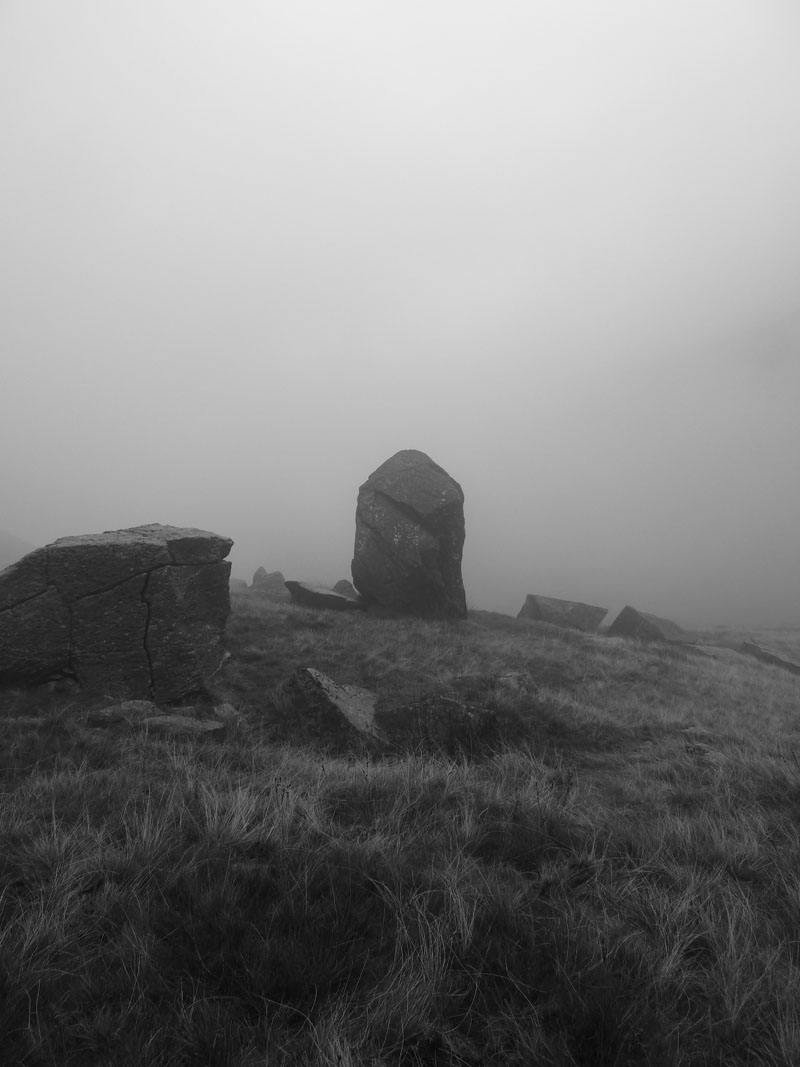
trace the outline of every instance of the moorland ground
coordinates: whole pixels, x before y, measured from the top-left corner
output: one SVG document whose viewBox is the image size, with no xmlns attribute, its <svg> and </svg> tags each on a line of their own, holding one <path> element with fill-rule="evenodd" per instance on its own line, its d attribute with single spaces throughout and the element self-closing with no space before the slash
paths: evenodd
<svg viewBox="0 0 800 1067">
<path fill-rule="evenodd" d="M 800 1062 L 800 678 L 742 656 L 709 635 L 703 651 L 563 631 L 480 613 L 458 624 L 313 611 L 240 593 L 234 597 L 227 638 L 231 655 L 194 713 L 207 717 L 223 702 L 224 731 L 197 739 L 164 739 L 133 723 L 92 726 L 92 703 L 64 687 L 8 690 L 0 698 L 0 1054 L 3 1065 L 107 1067 L 354 1065 L 795 1065 Z M 281 683 L 299 666 L 314 666 L 339 681 L 373 689 L 383 741 L 311 740 Z M 797 634 L 779 634 L 783 651 L 797 655 Z"/>
</svg>

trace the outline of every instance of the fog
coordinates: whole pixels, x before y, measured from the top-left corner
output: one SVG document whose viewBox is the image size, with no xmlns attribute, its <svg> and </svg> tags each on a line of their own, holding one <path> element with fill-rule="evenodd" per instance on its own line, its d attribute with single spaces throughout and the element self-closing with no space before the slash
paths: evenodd
<svg viewBox="0 0 800 1067">
<path fill-rule="evenodd" d="M 470 606 L 517 613 L 528 592 L 590 601 L 617 611 L 626 603 L 688 625 L 800 623 L 798 448 L 800 444 L 800 15 L 794 0 L 493 0 L 337 0 L 116 0 L 6 0 L 0 7 L 0 527 L 37 545 L 65 535 L 156 522 L 207 528 L 234 538 L 233 574 L 249 579 L 258 565 L 317 582 L 349 577 L 358 485 L 395 450 L 420 448 L 458 480 L 465 492 L 464 580 Z"/>
</svg>

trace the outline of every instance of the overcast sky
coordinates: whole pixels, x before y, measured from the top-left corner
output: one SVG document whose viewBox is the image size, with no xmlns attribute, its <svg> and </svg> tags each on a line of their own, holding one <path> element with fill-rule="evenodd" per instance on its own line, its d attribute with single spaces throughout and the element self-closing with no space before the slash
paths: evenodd
<svg viewBox="0 0 800 1067">
<path fill-rule="evenodd" d="M 249 578 L 258 564 L 310 581 L 349 577 L 358 485 L 399 448 L 424 450 L 459 481 L 466 495 L 465 585 L 470 606 L 517 612 L 528 592 L 592 601 L 618 611 L 626 602 L 689 625 L 800 621 L 800 10 L 793 0 L 74 0 L 0 0 L 0 528 L 40 545 L 64 535 L 156 522 L 196 526 L 234 537 L 233 574 Z"/>
</svg>

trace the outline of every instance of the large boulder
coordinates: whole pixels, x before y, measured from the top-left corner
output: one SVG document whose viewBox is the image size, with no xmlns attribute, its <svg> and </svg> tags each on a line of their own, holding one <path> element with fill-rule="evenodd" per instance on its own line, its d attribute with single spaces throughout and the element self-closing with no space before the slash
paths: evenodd
<svg viewBox="0 0 800 1067">
<path fill-rule="evenodd" d="M 356 530 L 352 573 L 354 586 L 367 602 L 393 611 L 433 618 L 465 618 L 467 614 L 466 599 L 461 573 L 461 563 L 465 532 L 463 507 L 464 495 L 460 486 L 449 474 L 419 450 L 404 450 L 397 453 L 371 474 L 359 490 L 356 514 Z"/>
<path fill-rule="evenodd" d="M 633 637 L 647 641 L 657 641 L 669 643 L 694 643 L 695 637 L 673 622 L 648 613 L 640 612 L 630 606 L 625 606 L 609 628 L 608 633 L 611 635 Z"/>
<path fill-rule="evenodd" d="M 286 580 L 285 586 L 294 602 L 306 607 L 340 610 L 365 610 L 365 604 L 359 599 L 343 595 L 331 589 L 293 580 Z"/>
<path fill-rule="evenodd" d="M 607 613 L 608 609 L 583 603 L 529 594 L 517 617 L 519 619 L 527 619 L 546 622 L 561 627 L 575 628 L 584 631 L 594 631 Z"/>
<path fill-rule="evenodd" d="M 230 608 L 229 585 L 230 562 L 223 562 L 234 542 L 206 531 L 155 524 L 102 533 L 62 538 L 29 554 L 0 574 L 0 682 L 37 682 L 67 675 L 89 690 L 127 698 L 174 700 L 202 688 L 222 662 L 224 628 Z"/>
</svg>

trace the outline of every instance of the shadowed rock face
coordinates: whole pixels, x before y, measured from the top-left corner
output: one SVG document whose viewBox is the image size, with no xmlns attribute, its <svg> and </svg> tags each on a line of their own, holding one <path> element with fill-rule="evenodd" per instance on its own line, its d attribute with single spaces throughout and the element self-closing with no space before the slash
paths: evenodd
<svg viewBox="0 0 800 1067">
<path fill-rule="evenodd" d="M 229 610 L 229 562 L 223 562 L 234 542 L 206 531 L 154 524 L 100 534 L 65 537 L 26 556 L 0 574 L 0 682 L 39 681 L 62 676 L 72 677 L 89 690 L 132 698 L 175 699 L 201 688 L 223 660 L 222 638 Z"/>
<path fill-rule="evenodd" d="M 343 595 L 329 588 L 309 585 L 310 584 L 292 580 L 286 580 L 285 586 L 294 602 L 307 607 L 337 610 L 365 610 L 365 604 L 359 599 Z"/>
<path fill-rule="evenodd" d="M 558 626 L 574 628 L 584 631 L 594 631 L 607 613 L 607 609 L 583 603 L 529 594 L 517 617 L 519 619 L 528 619 L 547 622 Z"/>
<path fill-rule="evenodd" d="M 464 496 L 459 484 L 424 453 L 414 450 L 404 450 L 394 455 L 375 471 L 359 489 L 356 517 L 356 531 L 352 573 L 354 586 L 367 602 L 394 611 L 428 617 L 465 618 L 467 613 L 465 594 L 461 574 L 461 563 L 465 532 L 463 508 Z"/>
<path fill-rule="evenodd" d="M 630 606 L 626 606 L 620 613 L 609 628 L 609 635 L 636 637 L 642 640 L 676 643 L 692 643 L 696 638 L 671 621 L 649 614 L 640 612 Z"/>
</svg>

